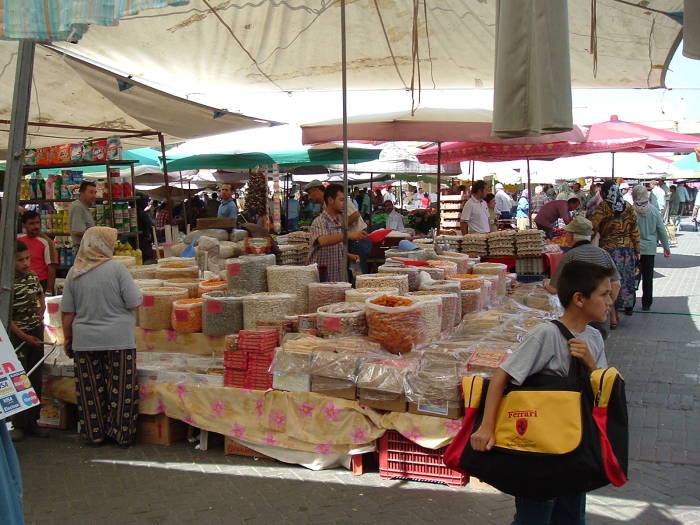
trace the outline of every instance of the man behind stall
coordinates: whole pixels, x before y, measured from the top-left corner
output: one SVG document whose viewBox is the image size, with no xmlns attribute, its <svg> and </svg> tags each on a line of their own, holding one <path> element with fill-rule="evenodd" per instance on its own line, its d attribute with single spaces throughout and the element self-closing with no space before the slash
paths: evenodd
<svg viewBox="0 0 700 525">
<path fill-rule="evenodd" d="M 94 206 L 97 194 L 96 185 L 93 181 L 81 181 L 79 189 L 79 198 L 70 205 L 69 212 L 69 223 L 71 238 L 74 252 L 76 254 L 85 231 L 91 227 L 95 226 L 95 222 L 90 208 Z"/>
<path fill-rule="evenodd" d="M 39 213 L 35 211 L 28 211 L 22 214 L 21 219 L 23 227 L 25 233 L 18 236 L 18 240 L 21 240 L 27 247 L 30 253 L 30 268 L 37 276 L 44 292 L 49 295 L 53 295 L 55 288 L 56 266 L 58 262 L 57 252 L 52 240 L 45 234 L 41 230 L 41 222 Z"/>
<path fill-rule="evenodd" d="M 575 211 L 580 206 L 580 202 L 578 198 L 571 198 L 567 200 L 556 200 L 546 203 L 539 211 L 535 219 L 537 228 L 545 232 L 547 238 L 551 238 L 558 221 L 560 219 L 566 224 L 571 223 L 571 212 Z"/>
<path fill-rule="evenodd" d="M 394 204 L 390 200 L 386 200 L 383 205 L 385 213 L 387 214 L 386 222 L 385 224 L 386 228 L 397 231 L 403 231 L 405 227 L 402 215 L 395 210 Z"/>
</svg>

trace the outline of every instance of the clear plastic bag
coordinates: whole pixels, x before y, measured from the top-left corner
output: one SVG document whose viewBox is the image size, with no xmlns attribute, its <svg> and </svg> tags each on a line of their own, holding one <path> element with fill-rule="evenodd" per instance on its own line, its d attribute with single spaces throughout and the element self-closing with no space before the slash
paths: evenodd
<svg viewBox="0 0 700 525">
<path fill-rule="evenodd" d="M 372 391 L 395 394 L 403 394 L 405 390 L 404 383 L 404 378 L 407 372 L 418 369 L 417 368 L 419 362 L 418 358 L 376 357 L 363 360 L 359 366 L 357 377 L 357 387 Z"/>
<path fill-rule="evenodd" d="M 139 327 L 154 330 L 164 330 L 172 328 L 171 320 L 172 306 L 174 301 L 187 298 L 188 296 L 187 290 L 181 288 L 165 287 L 158 288 L 147 288 L 142 290 L 143 298 L 142 303 L 139 308 Z"/>
<path fill-rule="evenodd" d="M 470 257 L 467 255 L 455 252 L 444 252 L 436 257 L 437 260 L 443 260 L 452 262 L 457 264 L 457 273 L 465 274 L 466 273 L 470 273 L 472 267 L 473 267 L 475 259 Z M 475 260 L 479 260 L 478 258 Z"/>
<path fill-rule="evenodd" d="M 422 369 L 412 371 L 408 371 L 405 375 L 404 387 L 406 396 L 408 400 L 415 403 L 426 404 L 437 401 L 460 401 L 460 390 L 461 378 L 460 371 L 456 363 L 448 366 L 445 362 L 444 366 L 434 368 Z"/>
<path fill-rule="evenodd" d="M 398 354 L 410 352 L 416 344 L 421 342 L 424 328 L 422 312 L 417 301 L 403 297 L 391 296 L 383 296 L 373 299 L 369 299 L 365 302 L 369 337 L 381 344 L 384 349 L 392 353 Z"/>
<path fill-rule="evenodd" d="M 277 348 L 270 368 L 270 372 L 276 374 L 309 374 L 311 370 L 311 363 L 312 353 L 308 351 L 292 351 L 281 348 Z"/>
<path fill-rule="evenodd" d="M 243 292 L 216 291 L 206 293 L 202 295 L 203 302 L 203 333 L 207 335 L 215 335 L 219 336 L 234 333 L 240 331 L 243 327 L 243 302 L 242 300 Z"/>
<path fill-rule="evenodd" d="M 175 278 L 164 281 L 164 286 L 182 288 L 186 290 L 189 298 L 194 298 L 198 297 L 199 286 L 202 281 L 196 278 L 195 279 L 189 278 Z"/>
<path fill-rule="evenodd" d="M 155 273 L 155 278 L 160 280 L 181 279 L 197 280 L 199 276 L 199 271 L 197 267 L 184 263 L 174 262 L 165 264 L 159 265 Z"/>
<path fill-rule="evenodd" d="M 292 307 L 295 295 L 270 292 L 262 292 L 243 296 L 243 309 L 244 329 L 251 330 L 256 328 L 258 321 L 282 320 L 289 314 Z"/>
<path fill-rule="evenodd" d="M 190 298 L 178 300 L 173 302 L 171 316 L 171 323 L 174 330 L 179 333 L 190 333 L 201 332 L 202 328 L 202 306 L 203 302 L 201 298 Z"/>
<path fill-rule="evenodd" d="M 328 282 L 324 283 L 308 283 L 309 307 L 309 312 L 316 312 L 319 307 L 335 303 L 344 302 L 346 293 L 351 287 L 350 283 L 344 282 Z"/>
<path fill-rule="evenodd" d="M 383 274 L 368 274 L 358 275 L 356 278 L 356 288 L 360 289 L 365 288 L 394 287 L 399 289 L 399 295 L 404 295 L 409 292 L 408 279 L 408 275 L 389 274 L 385 273 Z"/>
<path fill-rule="evenodd" d="M 383 265 L 378 267 L 378 274 L 380 275 L 385 274 L 406 275 L 408 280 L 408 291 L 416 291 L 419 287 L 419 275 L 420 271 L 419 267 L 395 264 Z"/>
<path fill-rule="evenodd" d="M 445 267 L 429 265 L 428 266 L 420 267 L 420 271 L 425 273 L 429 275 L 431 279 L 436 280 L 444 280 L 446 277 Z"/>
<path fill-rule="evenodd" d="M 153 264 L 147 265 L 140 265 L 128 268 L 129 272 L 134 280 L 141 279 L 155 279 L 156 272 L 157 266 Z"/>
<path fill-rule="evenodd" d="M 380 287 L 376 288 L 368 288 L 350 289 L 345 291 L 345 302 L 356 302 L 364 304 L 366 300 L 378 297 L 384 295 L 399 295 L 399 289 L 395 287 Z"/>
<path fill-rule="evenodd" d="M 484 288 L 484 277 L 480 275 L 468 274 L 457 274 L 447 280 L 453 280 L 459 282 L 461 290 L 473 290 L 478 289 L 480 290 Z"/>
<path fill-rule="evenodd" d="M 350 381 L 354 383 L 360 362 L 370 354 L 369 352 L 359 349 L 353 351 L 332 349 L 330 348 L 320 347 L 312 353 L 310 368 L 310 373 L 315 376 L 319 376 Z"/>
<path fill-rule="evenodd" d="M 479 263 L 473 266 L 472 272 L 475 274 L 485 274 L 498 276 L 498 295 L 503 298 L 506 294 L 506 283 L 505 278 L 507 270 L 507 266 L 505 264 L 497 263 Z"/>
<path fill-rule="evenodd" d="M 235 258 L 226 260 L 226 273 L 229 289 L 234 290 L 241 290 L 250 293 L 258 293 L 267 291 L 267 267 L 275 265 L 276 261 L 274 254 L 267 254 L 265 255 L 245 255 Z"/>
<path fill-rule="evenodd" d="M 462 290 L 460 293 L 461 307 L 463 315 L 477 312 L 482 309 L 484 304 L 483 299 L 483 294 L 481 289 L 475 289 L 473 290 Z"/>
<path fill-rule="evenodd" d="M 408 294 L 411 296 L 420 296 L 439 297 L 442 301 L 442 312 L 441 329 L 443 332 L 451 329 L 461 321 L 461 306 L 459 293 L 445 292 L 437 290 L 421 290 Z"/>
<path fill-rule="evenodd" d="M 227 281 L 219 280 L 210 280 L 199 282 L 198 289 L 198 296 L 200 297 L 206 293 L 220 291 L 225 291 L 228 289 L 228 285 Z"/>
<path fill-rule="evenodd" d="M 442 332 L 442 323 L 444 310 L 441 296 L 427 295 L 410 296 L 419 302 L 422 314 L 424 331 L 422 341 L 430 341 L 439 340 Z M 413 293 L 420 293 L 418 292 L 410 292 Z"/>
<path fill-rule="evenodd" d="M 267 285 L 270 292 L 284 293 L 294 295 L 294 301 L 290 308 L 290 313 L 301 314 L 305 314 L 309 312 L 309 307 L 308 302 L 309 292 L 308 285 L 311 283 L 318 283 L 319 279 L 318 268 L 316 264 L 305 266 L 296 266 L 292 265 L 272 266 L 267 266 Z"/>
<path fill-rule="evenodd" d="M 365 313 L 365 306 L 360 303 L 352 303 L 342 302 L 319 307 L 317 311 L 317 331 L 320 336 L 327 337 L 362 336 L 367 334 L 367 325 Z"/>
</svg>

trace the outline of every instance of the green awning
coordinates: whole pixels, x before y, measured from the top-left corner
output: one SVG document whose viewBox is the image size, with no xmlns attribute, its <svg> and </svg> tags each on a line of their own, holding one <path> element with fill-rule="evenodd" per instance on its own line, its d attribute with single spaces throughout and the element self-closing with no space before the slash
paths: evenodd
<svg viewBox="0 0 700 525">
<path fill-rule="evenodd" d="M 343 162 L 343 148 L 331 148 L 329 149 L 310 149 L 264 153 L 260 152 L 254 152 L 235 154 L 213 154 L 197 155 L 176 159 L 168 162 L 168 171 L 180 171 L 198 169 L 240 170 L 251 169 L 261 166 L 276 164 L 282 167 L 291 167 L 336 164 Z M 380 153 L 379 149 L 348 148 L 349 163 L 354 164 L 378 159 Z"/>
</svg>

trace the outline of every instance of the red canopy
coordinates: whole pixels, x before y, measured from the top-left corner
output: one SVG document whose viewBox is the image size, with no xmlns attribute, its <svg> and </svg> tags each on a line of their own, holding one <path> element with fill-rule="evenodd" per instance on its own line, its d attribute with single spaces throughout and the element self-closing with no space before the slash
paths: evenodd
<svg viewBox="0 0 700 525">
<path fill-rule="evenodd" d="M 594 141 L 614 139 L 637 138 L 642 137 L 646 139 L 645 152 L 651 153 L 656 152 L 692 152 L 694 148 L 700 146 L 700 137 L 673 132 L 635 123 L 618 120 L 614 114 L 609 121 L 594 124 L 589 127 L 588 141 Z"/>
<path fill-rule="evenodd" d="M 605 152 L 634 151 L 641 151 L 645 148 L 646 139 L 638 137 L 591 141 L 589 135 L 589 139 L 583 142 L 557 142 L 534 144 L 515 144 L 504 141 L 497 143 L 480 143 L 458 142 L 443 143 L 441 149 L 441 163 L 469 160 L 475 160 L 491 162 L 524 159 L 553 159 L 563 157 Z M 438 147 L 434 146 L 416 155 L 420 163 L 437 164 L 437 157 Z"/>
</svg>

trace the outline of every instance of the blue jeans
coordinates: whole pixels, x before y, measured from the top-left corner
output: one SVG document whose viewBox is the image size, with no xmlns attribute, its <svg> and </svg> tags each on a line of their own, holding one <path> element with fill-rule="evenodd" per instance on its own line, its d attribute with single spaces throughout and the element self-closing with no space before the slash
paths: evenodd
<svg viewBox="0 0 700 525">
<path fill-rule="evenodd" d="M 515 497 L 516 509 L 515 518 L 511 525 L 585 525 L 586 492 L 571 496 L 565 496 L 544 500 L 536 500 L 520 497 Z"/>
<path fill-rule="evenodd" d="M 349 240 L 348 245 L 348 251 L 359 256 L 360 258 L 360 267 L 363 273 L 369 273 L 369 269 L 367 261 L 371 253 L 372 248 L 372 244 L 371 240 L 367 239 L 362 240 L 358 241 Z"/>
<path fill-rule="evenodd" d="M 299 219 L 297 218 L 289 218 L 286 225 L 289 232 L 297 231 L 299 228 Z"/>
</svg>

